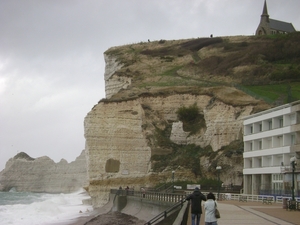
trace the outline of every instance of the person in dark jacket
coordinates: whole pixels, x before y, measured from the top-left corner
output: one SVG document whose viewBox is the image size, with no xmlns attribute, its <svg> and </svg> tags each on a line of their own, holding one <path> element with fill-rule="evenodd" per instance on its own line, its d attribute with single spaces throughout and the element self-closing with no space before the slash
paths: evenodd
<svg viewBox="0 0 300 225">
<path fill-rule="evenodd" d="M 206 201 L 206 197 L 201 193 L 198 187 L 196 187 L 193 193 L 187 196 L 186 199 L 187 200 L 191 200 L 191 211 L 192 221 L 192 225 L 198 225 L 200 224 L 200 220 L 202 212 L 202 200 L 205 201 Z"/>
</svg>

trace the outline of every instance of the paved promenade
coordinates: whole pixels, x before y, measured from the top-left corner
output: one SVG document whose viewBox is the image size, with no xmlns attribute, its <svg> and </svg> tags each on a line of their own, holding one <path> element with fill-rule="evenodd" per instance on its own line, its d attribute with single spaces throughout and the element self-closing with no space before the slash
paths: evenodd
<svg viewBox="0 0 300 225">
<path fill-rule="evenodd" d="M 300 225 L 300 211 L 288 211 L 282 208 L 282 205 L 276 203 L 269 205 L 263 204 L 260 202 L 244 202 L 234 201 L 228 200 L 230 201 L 223 201 L 218 202 L 218 208 L 222 217 L 218 221 L 218 225 L 236 225 L 234 224 L 243 225 L 251 225 L 255 224 L 264 225 Z M 201 219 L 201 225 L 204 225 L 204 220 L 205 214 L 202 214 Z M 187 225 L 191 225 L 191 219 L 189 215 L 189 220 Z"/>
</svg>

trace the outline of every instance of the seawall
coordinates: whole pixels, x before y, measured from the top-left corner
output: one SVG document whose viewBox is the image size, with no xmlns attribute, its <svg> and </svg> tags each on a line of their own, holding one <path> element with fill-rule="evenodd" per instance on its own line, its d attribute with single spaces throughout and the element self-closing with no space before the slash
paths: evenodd
<svg viewBox="0 0 300 225">
<path fill-rule="evenodd" d="M 148 221 L 152 219 L 161 213 L 168 210 L 176 203 L 170 202 L 154 200 L 149 199 L 141 197 L 126 195 L 110 194 L 108 203 L 99 209 L 99 214 L 103 214 L 112 211 L 117 211 L 129 215 L 133 216 L 141 220 Z M 168 218 L 171 214 L 174 222 L 175 218 L 176 220 L 177 215 L 180 215 L 182 221 L 183 213 L 180 213 L 180 207 L 177 207 L 176 209 L 168 213 Z M 186 207 L 186 204 L 184 204 L 181 211 L 185 211 Z M 165 218 L 159 219 L 161 220 Z"/>
</svg>

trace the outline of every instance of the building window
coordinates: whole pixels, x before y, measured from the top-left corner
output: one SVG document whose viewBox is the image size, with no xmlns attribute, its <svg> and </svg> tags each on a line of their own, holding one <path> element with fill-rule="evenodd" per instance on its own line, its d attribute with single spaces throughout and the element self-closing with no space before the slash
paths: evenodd
<svg viewBox="0 0 300 225">
<path fill-rule="evenodd" d="M 289 124 L 292 125 L 292 124 L 296 124 L 296 114 L 294 113 L 289 116 L 290 122 Z"/>
<path fill-rule="evenodd" d="M 279 121 L 279 127 L 283 127 L 283 118 L 280 118 Z"/>
<path fill-rule="evenodd" d="M 275 182 L 277 183 L 273 183 L 273 189 L 276 190 L 282 190 L 283 188 L 283 183 L 281 182 Z"/>
<path fill-rule="evenodd" d="M 262 124 L 259 124 L 259 130 L 261 133 L 262 129 Z"/>
<path fill-rule="evenodd" d="M 268 123 L 268 129 L 271 130 L 272 128 L 272 120 L 269 120 Z"/>
<path fill-rule="evenodd" d="M 265 140 L 265 148 L 268 148 L 266 149 L 271 148 L 272 148 L 272 139 L 270 138 L 266 139 Z"/>
<path fill-rule="evenodd" d="M 291 136 L 291 145 L 295 145 L 295 135 L 293 133 Z"/>
<path fill-rule="evenodd" d="M 283 145 L 283 136 L 277 136 L 278 140 L 278 143 L 276 147 L 282 147 Z"/>
<path fill-rule="evenodd" d="M 272 176 L 273 181 L 282 181 L 282 174 L 273 174 L 273 178 Z"/>
</svg>

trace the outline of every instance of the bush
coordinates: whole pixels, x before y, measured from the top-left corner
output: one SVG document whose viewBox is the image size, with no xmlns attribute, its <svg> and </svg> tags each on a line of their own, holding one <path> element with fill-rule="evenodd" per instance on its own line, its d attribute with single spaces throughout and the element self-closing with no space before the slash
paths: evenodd
<svg viewBox="0 0 300 225">
<path fill-rule="evenodd" d="M 296 68 L 292 66 L 290 68 L 283 70 L 279 70 L 275 71 L 271 74 L 270 79 L 276 81 L 293 80 L 299 80 L 300 78 L 300 71 L 296 66 Z"/>
<path fill-rule="evenodd" d="M 184 122 L 188 122 L 192 121 L 196 119 L 199 113 L 199 109 L 196 104 L 190 105 L 192 106 L 186 107 L 184 106 L 179 108 L 176 112 L 179 120 Z"/>
</svg>

